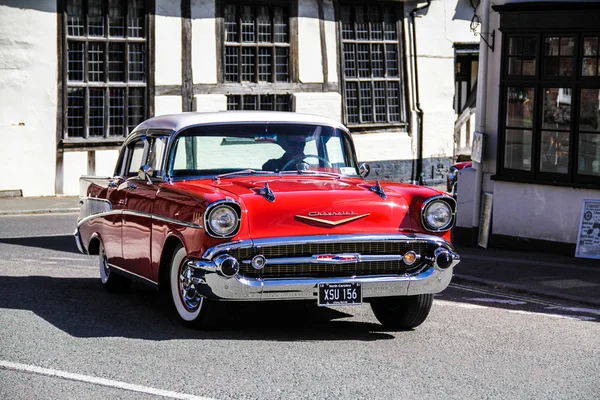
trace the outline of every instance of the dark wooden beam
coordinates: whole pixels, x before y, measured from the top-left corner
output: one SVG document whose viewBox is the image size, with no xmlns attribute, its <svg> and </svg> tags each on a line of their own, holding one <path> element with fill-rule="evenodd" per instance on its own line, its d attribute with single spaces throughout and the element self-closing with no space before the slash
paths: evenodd
<svg viewBox="0 0 600 400">
<path fill-rule="evenodd" d="M 191 4 L 191 0 L 181 0 L 182 28 L 182 84 L 181 88 L 182 104 L 182 111 L 187 112 L 192 111 L 193 107 L 193 87 L 192 64 L 191 56 L 192 46 Z"/>
</svg>

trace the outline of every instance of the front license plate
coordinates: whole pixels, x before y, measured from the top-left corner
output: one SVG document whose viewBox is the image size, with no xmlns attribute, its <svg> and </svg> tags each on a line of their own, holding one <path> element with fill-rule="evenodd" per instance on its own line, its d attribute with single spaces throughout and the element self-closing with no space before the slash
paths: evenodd
<svg viewBox="0 0 600 400">
<path fill-rule="evenodd" d="M 318 305 L 322 306 L 341 305 L 355 305 L 362 304 L 362 290 L 360 281 L 355 283 L 333 283 L 329 284 L 325 283 L 320 283 L 318 286 Z"/>
</svg>

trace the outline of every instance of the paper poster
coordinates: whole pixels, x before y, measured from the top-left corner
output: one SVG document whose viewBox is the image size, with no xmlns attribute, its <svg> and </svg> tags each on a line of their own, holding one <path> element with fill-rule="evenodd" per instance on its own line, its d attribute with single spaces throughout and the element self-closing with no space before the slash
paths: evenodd
<svg viewBox="0 0 600 400">
<path fill-rule="evenodd" d="M 579 228 L 575 257 L 586 258 L 593 258 L 600 259 L 600 200 L 584 200 Z"/>
</svg>

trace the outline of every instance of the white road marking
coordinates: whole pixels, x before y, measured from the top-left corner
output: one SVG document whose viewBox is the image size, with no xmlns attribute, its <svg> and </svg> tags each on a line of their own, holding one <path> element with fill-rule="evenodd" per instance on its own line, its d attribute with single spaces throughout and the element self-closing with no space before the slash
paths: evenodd
<svg viewBox="0 0 600 400">
<path fill-rule="evenodd" d="M 215 400 L 210 398 L 169 391 L 108 379 L 101 378 L 79 374 L 71 373 L 53 369 L 49 369 L 31 365 L 10 362 L 4 360 L 0 360 L 0 368 L 49 376 L 61 378 L 69 380 L 84 382 L 109 387 L 143 393 L 177 399 L 200 400 Z"/>
<path fill-rule="evenodd" d="M 519 300 L 506 299 L 486 298 L 463 298 L 466 300 L 482 302 L 493 303 L 497 303 L 513 305 L 523 305 L 527 304 L 527 302 Z"/>
<path fill-rule="evenodd" d="M 67 261 L 85 261 L 90 259 L 90 257 L 71 258 L 67 257 L 45 257 L 45 258 L 50 260 Z"/>
</svg>

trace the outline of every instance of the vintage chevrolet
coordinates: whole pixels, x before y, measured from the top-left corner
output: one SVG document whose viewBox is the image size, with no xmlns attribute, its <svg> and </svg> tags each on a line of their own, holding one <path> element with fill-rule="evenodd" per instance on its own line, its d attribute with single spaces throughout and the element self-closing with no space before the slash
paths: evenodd
<svg viewBox="0 0 600 400">
<path fill-rule="evenodd" d="M 358 165 L 352 137 L 345 126 L 329 118 L 285 112 L 239 112 L 187 113 L 154 117 L 138 125 L 124 142 L 112 177 L 85 176 L 80 178 L 81 211 L 74 235 L 79 248 L 84 254 L 98 255 L 101 283 L 108 291 L 125 290 L 134 278 L 164 290 L 183 322 L 200 329 L 218 325 L 219 313 L 213 311 L 220 301 L 310 300 L 321 306 L 370 304 L 375 316 L 388 329 L 411 329 L 423 323 L 432 308 L 433 295 L 445 289 L 451 281 L 454 267 L 460 260 L 449 240 L 454 222 L 455 200 L 446 194 L 424 186 L 365 180 L 370 168 L 365 164 Z"/>
</svg>

